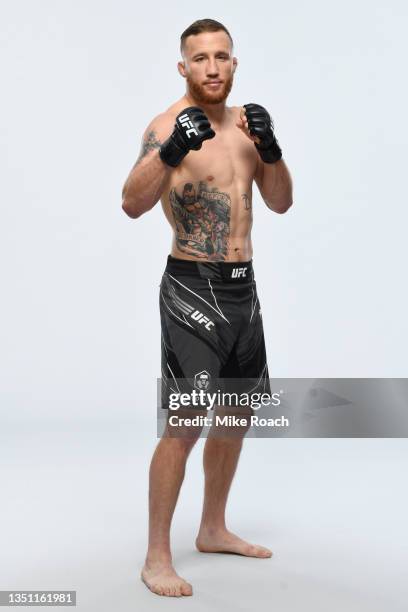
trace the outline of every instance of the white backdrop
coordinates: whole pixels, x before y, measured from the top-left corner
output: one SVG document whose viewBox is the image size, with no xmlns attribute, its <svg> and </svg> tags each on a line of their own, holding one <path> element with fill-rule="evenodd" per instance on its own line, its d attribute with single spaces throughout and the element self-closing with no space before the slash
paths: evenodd
<svg viewBox="0 0 408 612">
<path fill-rule="evenodd" d="M 203 5 L 187 2 L 75 1 L 3 1 L 0 8 L 1 64 L 0 162 L 1 234 L 1 315 L 0 394 L 6 491 L 9 491 L 10 537 L 23 526 L 12 518 L 23 499 L 17 472 L 26 484 L 42 474 L 44 486 L 54 479 L 40 468 L 54 463 L 59 444 L 45 457 L 50 440 L 44 432 L 65 429 L 66 463 L 84 460 L 94 440 L 107 462 L 106 438 L 96 439 L 96 430 L 115 431 L 111 457 L 129 434 L 129 457 L 139 456 L 128 478 L 140 478 L 138 564 L 144 553 L 146 470 L 155 439 L 155 379 L 160 373 L 158 287 L 170 246 L 170 231 L 159 204 L 139 220 L 130 220 L 121 210 L 121 188 L 139 152 L 141 134 L 149 121 L 183 94 L 185 82 L 176 71 L 180 33 L 196 18 L 211 17 L 225 23 L 232 34 L 239 63 L 229 104 L 256 102 L 268 107 L 294 183 L 294 206 L 282 217 L 269 211 L 254 188 L 254 262 L 265 327 L 270 374 L 277 377 L 405 377 L 407 336 L 406 241 L 407 216 L 406 179 L 407 108 L 406 63 L 407 10 L 404 1 L 378 2 L 269 1 L 220 3 L 210 0 Z M 393 473 L 406 473 L 407 451 L 405 441 L 357 441 L 324 441 L 327 449 L 355 448 L 354 461 L 366 455 L 368 444 L 377 458 L 393 456 Z M 318 441 L 279 441 L 279 455 L 271 440 L 261 442 L 268 466 L 273 452 L 283 463 L 319 450 Z M 37 567 L 36 548 L 24 530 L 26 546 L 8 564 L 8 580 L 0 588 L 29 588 L 27 579 L 16 580 L 29 546 Z M 47 524 L 56 514 L 48 497 L 33 516 Z M 261 440 L 248 443 L 246 466 L 257 459 Z M 33 588 L 50 588 L 51 575 L 47 569 Z M 131 486 L 127 481 L 117 501 L 121 505 Z M 129 530 L 135 528 L 133 509 L 129 508 Z M 199 453 L 192 458 L 192 470 L 199 470 Z M 265 521 L 271 509 L 263 498 Z M 88 497 L 90 509 L 97 497 Z M 397 486 L 392 495 L 403 495 Z"/>
</svg>

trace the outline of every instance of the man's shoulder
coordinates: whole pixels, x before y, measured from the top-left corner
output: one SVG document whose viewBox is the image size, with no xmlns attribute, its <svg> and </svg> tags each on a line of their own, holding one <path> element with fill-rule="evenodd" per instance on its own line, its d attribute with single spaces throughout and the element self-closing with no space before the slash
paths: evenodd
<svg viewBox="0 0 408 612">
<path fill-rule="evenodd" d="M 243 106 L 229 106 L 228 109 L 232 115 L 239 117 L 242 107 Z"/>
<path fill-rule="evenodd" d="M 182 97 L 170 105 L 163 114 L 167 114 L 175 118 L 179 112 L 188 106 L 185 99 Z"/>
<path fill-rule="evenodd" d="M 170 134 L 173 128 L 174 122 L 174 117 L 173 117 L 165 111 L 153 117 L 147 126 L 145 130 L 145 136 L 151 135 L 153 132 L 155 136 L 161 138 Z"/>
<path fill-rule="evenodd" d="M 185 106 L 181 100 L 179 100 L 167 108 L 167 109 L 153 117 L 146 129 L 145 133 L 149 133 L 153 131 L 158 137 L 162 137 L 164 135 L 169 135 L 172 131 L 174 127 L 175 120 L 177 116 Z"/>
</svg>

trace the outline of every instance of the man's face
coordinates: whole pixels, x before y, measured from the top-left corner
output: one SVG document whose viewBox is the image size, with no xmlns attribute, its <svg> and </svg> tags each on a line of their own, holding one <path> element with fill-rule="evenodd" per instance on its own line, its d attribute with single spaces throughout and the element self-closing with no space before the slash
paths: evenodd
<svg viewBox="0 0 408 612">
<path fill-rule="evenodd" d="M 232 57 L 232 51 L 230 39 L 224 31 L 216 32 L 206 32 L 188 37 L 185 42 L 184 55 L 184 62 L 179 62 L 178 67 L 180 72 L 186 79 L 190 90 L 197 102 L 208 104 L 215 104 L 225 101 L 232 87 L 234 72 L 238 60 Z"/>
<path fill-rule="evenodd" d="M 183 191 L 183 200 L 184 204 L 191 204 L 195 202 L 196 200 L 196 196 L 194 187 L 190 184 L 184 186 Z"/>
</svg>

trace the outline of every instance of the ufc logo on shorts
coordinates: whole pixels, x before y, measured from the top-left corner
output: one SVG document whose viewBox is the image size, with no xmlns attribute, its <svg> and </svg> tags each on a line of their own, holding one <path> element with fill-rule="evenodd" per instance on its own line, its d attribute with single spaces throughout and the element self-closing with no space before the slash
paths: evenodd
<svg viewBox="0 0 408 612">
<path fill-rule="evenodd" d="M 198 132 L 197 131 L 194 127 L 187 113 L 183 114 L 185 115 L 180 116 L 178 120 L 181 124 L 186 130 L 186 135 L 187 133 L 188 138 L 190 138 L 190 133 L 194 133 L 197 137 L 198 136 Z"/>
<path fill-rule="evenodd" d="M 242 267 L 244 268 L 235 268 L 232 270 L 231 277 L 234 278 L 246 277 L 246 273 L 247 267 Z"/>
<path fill-rule="evenodd" d="M 195 310 L 191 315 L 192 319 L 197 320 L 200 324 L 204 324 L 205 328 L 209 331 L 211 330 L 211 326 L 213 326 L 214 322 L 212 321 L 202 313 L 197 310 Z"/>
</svg>

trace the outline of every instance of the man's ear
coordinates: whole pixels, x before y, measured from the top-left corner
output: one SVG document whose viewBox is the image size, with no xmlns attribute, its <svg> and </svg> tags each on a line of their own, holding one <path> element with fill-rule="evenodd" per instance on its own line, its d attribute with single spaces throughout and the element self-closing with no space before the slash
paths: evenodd
<svg viewBox="0 0 408 612">
<path fill-rule="evenodd" d="M 179 72 L 182 77 L 186 78 L 186 74 L 184 62 L 183 61 L 179 61 L 177 65 L 177 66 Z"/>
<path fill-rule="evenodd" d="M 238 65 L 238 61 L 236 57 L 233 57 L 233 71 L 234 73 Z"/>
</svg>

